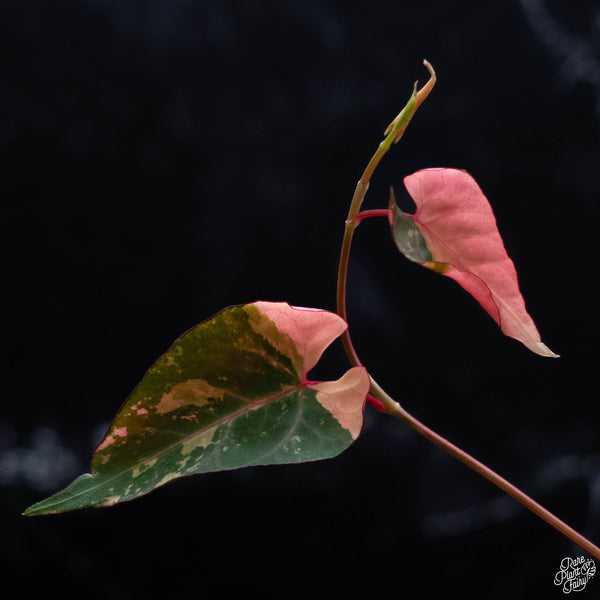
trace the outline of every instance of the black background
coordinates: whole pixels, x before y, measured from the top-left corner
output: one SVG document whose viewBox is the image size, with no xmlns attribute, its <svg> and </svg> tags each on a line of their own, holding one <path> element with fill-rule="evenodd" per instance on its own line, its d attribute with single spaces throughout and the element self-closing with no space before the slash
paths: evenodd
<svg viewBox="0 0 600 600">
<path fill-rule="evenodd" d="M 390 184 L 404 203 L 403 176 L 431 165 L 464 168 L 474 175 L 493 205 L 506 246 L 516 264 L 527 305 L 546 342 L 561 358 L 543 360 L 500 334 L 495 324 L 456 284 L 405 261 L 395 250 L 383 219 L 360 225 L 351 260 L 348 309 L 353 340 L 363 361 L 380 383 L 421 420 L 511 480 L 592 540 L 600 541 L 600 501 L 597 370 L 597 223 L 599 215 L 600 9 L 595 1 L 473 0 L 404 2 L 121 0 L 3 0 L 0 10 L 0 196 L 2 204 L 3 386 L 0 417 L 0 570 L 4 589 L 17 582 L 22 593 L 73 591 L 86 598 L 138 598 L 145 595 L 262 593 L 262 597 L 427 596 L 482 600 L 564 596 L 551 582 L 562 557 L 584 554 L 546 524 L 402 424 L 367 408 L 365 429 L 359 441 L 335 460 L 288 467 L 266 467 L 196 477 L 173 483 L 137 501 L 108 509 L 26 520 L 19 512 L 87 470 L 93 449 L 114 413 L 147 369 L 180 333 L 226 306 L 260 299 L 333 309 L 338 252 L 347 208 L 356 182 L 388 123 L 405 103 L 415 80 L 426 81 L 425 57 L 436 67 L 439 82 L 404 136 L 377 171 L 364 208 L 384 208 Z M 334 379 L 347 367 L 339 342 L 335 343 L 314 375 Z M 582 597 L 597 595 L 600 582 L 592 579 Z"/>
</svg>

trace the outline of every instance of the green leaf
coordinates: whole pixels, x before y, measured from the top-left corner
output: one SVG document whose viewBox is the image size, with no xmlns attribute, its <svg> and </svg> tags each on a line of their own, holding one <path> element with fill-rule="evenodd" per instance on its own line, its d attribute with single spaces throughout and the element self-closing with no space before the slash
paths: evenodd
<svg viewBox="0 0 600 600">
<path fill-rule="evenodd" d="M 339 316 L 323 310 L 296 308 L 284 303 L 256 302 L 226 309 L 185 333 L 151 368 L 118 413 L 93 457 L 90 474 L 83 474 L 63 490 L 27 509 L 25 515 L 56 513 L 96 506 L 107 506 L 136 498 L 174 479 L 192 474 L 258 465 L 305 462 L 335 456 L 348 447 L 358 436 L 362 427 L 364 402 L 371 383 L 364 367 L 354 367 L 334 382 L 312 382 L 307 379 L 307 374 L 330 343 L 345 331 L 347 325 Z"/>
</svg>

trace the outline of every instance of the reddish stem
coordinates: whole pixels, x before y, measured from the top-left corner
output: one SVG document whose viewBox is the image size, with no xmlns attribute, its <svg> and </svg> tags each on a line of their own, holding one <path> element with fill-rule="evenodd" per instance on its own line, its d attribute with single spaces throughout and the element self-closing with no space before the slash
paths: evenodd
<svg viewBox="0 0 600 600">
<path fill-rule="evenodd" d="M 355 223 L 358 224 L 363 220 L 368 218 L 379 217 L 386 217 L 388 220 L 391 212 L 390 209 L 371 209 L 362 211 L 355 215 L 354 220 Z"/>
<path fill-rule="evenodd" d="M 387 411 L 384 404 L 378 399 L 372 395 L 373 394 L 368 393 L 366 399 L 367 403 L 371 404 L 373 406 L 378 410 L 382 412 L 387 412 Z"/>
<path fill-rule="evenodd" d="M 599 548 L 529 496 L 491 469 L 426 426 L 409 413 L 396 402 L 371 378 L 371 390 L 385 406 L 384 411 L 403 421 L 425 438 L 459 460 L 508 494 L 561 533 L 597 559 L 600 559 L 600 548 Z"/>
</svg>

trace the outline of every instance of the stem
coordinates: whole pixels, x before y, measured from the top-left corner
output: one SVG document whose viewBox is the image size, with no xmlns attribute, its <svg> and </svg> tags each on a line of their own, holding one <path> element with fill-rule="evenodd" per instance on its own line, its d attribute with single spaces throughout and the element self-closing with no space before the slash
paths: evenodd
<svg viewBox="0 0 600 600">
<path fill-rule="evenodd" d="M 338 270 L 337 287 L 337 312 L 347 323 L 346 300 L 347 274 L 350 250 L 354 232 L 361 219 L 356 219 L 369 186 L 370 179 L 374 171 L 383 157 L 389 149 L 392 143 L 397 143 L 404 133 L 416 110 L 431 91 L 436 80 L 436 75 L 430 63 L 425 60 L 424 63 L 430 74 L 428 82 L 418 91 L 416 82 L 411 96 L 406 105 L 386 129 L 384 133 L 385 137 L 370 160 L 357 184 L 350 206 L 346 220 Z M 342 336 L 343 346 L 352 366 L 363 366 L 352 344 L 348 329 Z"/>
<path fill-rule="evenodd" d="M 356 215 L 354 219 L 358 224 L 364 220 L 364 219 L 376 217 L 384 217 L 388 219 L 390 218 L 390 209 L 372 209 L 368 210 L 361 211 Z"/>
<path fill-rule="evenodd" d="M 600 549 L 530 497 L 494 471 L 477 460 L 470 455 L 427 427 L 409 413 L 396 402 L 371 378 L 371 394 L 383 404 L 387 413 L 403 421 L 428 440 L 444 450 L 490 481 L 583 549 L 596 558 L 600 560 Z"/>
<path fill-rule="evenodd" d="M 600 560 L 600 549 L 523 492 L 498 474 L 420 422 L 397 403 L 371 377 L 371 387 L 368 399 L 370 403 L 407 424 L 421 435 L 490 481 L 594 557 Z M 360 211 L 372 175 L 377 166 L 392 144 L 397 142 L 402 136 L 416 110 L 431 91 L 436 80 L 435 72 L 428 62 L 423 61 L 430 73 L 430 78 L 421 90 L 414 89 L 413 94 L 404 108 L 388 127 L 384 133 L 385 137 L 370 160 L 357 184 L 346 220 L 338 270 L 337 291 L 337 312 L 347 323 L 346 306 L 346 290 L 348 265 L 352 241 L 355 229 L 364 218 L 387 215 L 388 211 L 384 209 Z M 354 366 L 363 366 L 353 346 L 348 328 L 341 338 L 350 363 Z"/>
<path fill-rule="evenodd" d="M 350 251 L 354 230 L 356 226 L 353 220 L 348 220 L 346 223 L 339 264 L 338 268 L 337 287 L 337 312 L 347 323 L 346 306 L 346 291 L 347 271 Z M 347 328 L 342 335 L 342 342 L 347 356 L 350 362 L 354 366 L 362 366 L 354 348 Z"/>
</svg>

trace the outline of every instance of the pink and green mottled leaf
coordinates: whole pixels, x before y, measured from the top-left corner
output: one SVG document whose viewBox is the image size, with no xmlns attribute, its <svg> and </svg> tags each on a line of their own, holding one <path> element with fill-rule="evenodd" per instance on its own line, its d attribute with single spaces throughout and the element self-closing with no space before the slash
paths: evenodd
<svg viewBox="0 0 600 600">
<path fill-rule="evenodd" d="M 91 473 L 82 475 L 63 490 L 29 508 L 24 514 L 32 515 L 62 512 L 96 506 L 107 506 L 136 498 L 174 479 L 199 473 L 259 465 L 306 462 L 335 456 L 352 444 L 362 429 L 364 403 L 371 383 L 363 367 L 352 368 L 335 382 L 312 382 L 306 378 L 328 345 L 346 330 L 347 325 L 340 317 L 327 311 L 292 307 L 285 303 L 256 302 L 226 309 L 185 333 L 151 368 L 118 413 L 92 458 Z"/>
<path fill-rule="evenodd" d="M 404 183 L 416 206 L 415 215 L 404 214 L 398 207 L 393 197 L 390 201 L 390 222 L 394 239 L 400 251 L 409 259 L 453 279 L 474 297 L 498 324 L 505 335 L 517 339 L 533 352 L 543 356 L 557 357 L 541 340 L 540 335 L 527 310 L 519 287 L 516 270 L 504 247 L 491 206 L 475 180 L 466 172 L 454 169 L 441 168 L 421 170 L 405 178 Z"/>
</svg>

